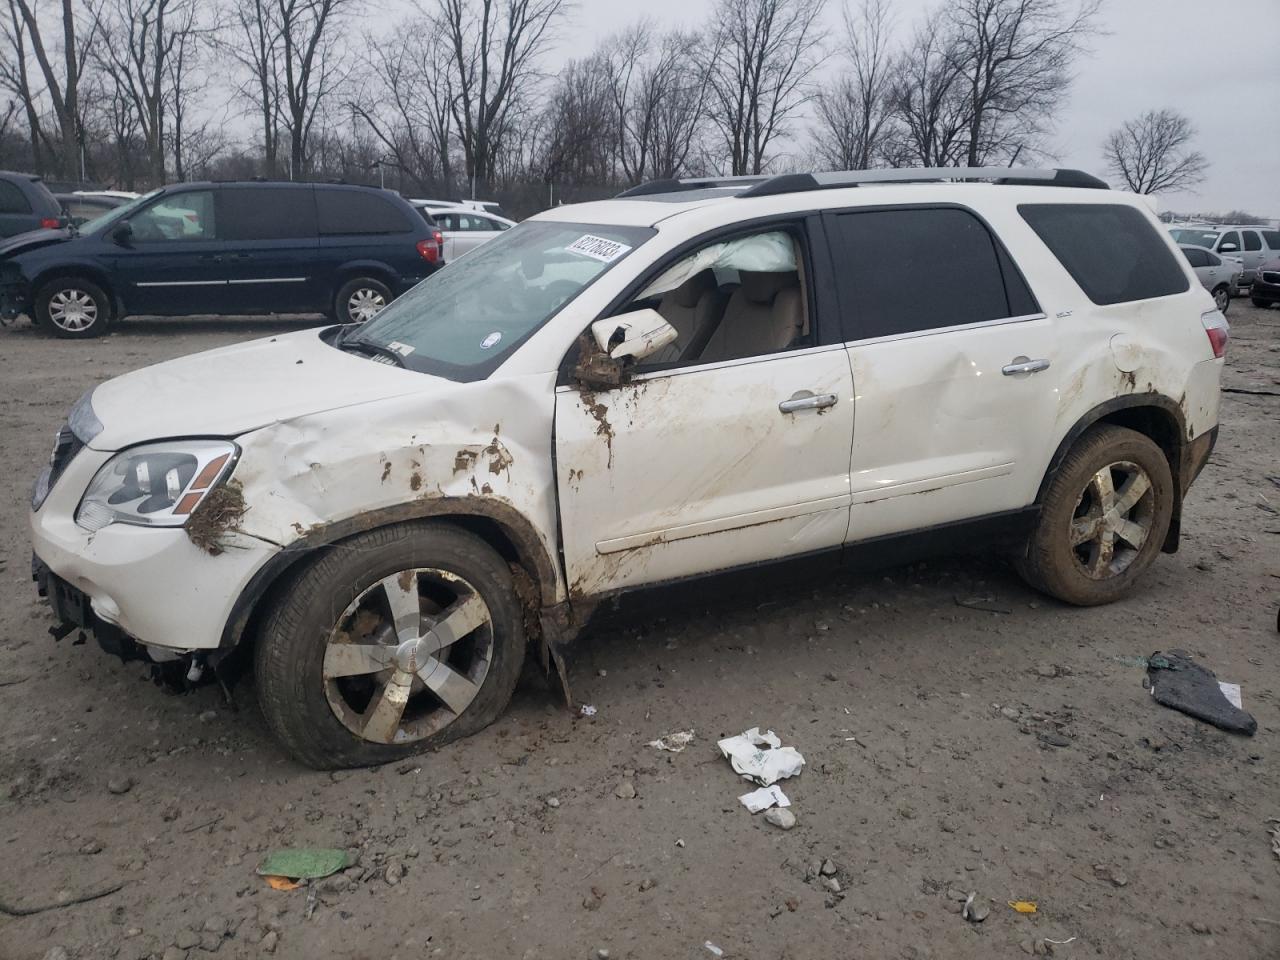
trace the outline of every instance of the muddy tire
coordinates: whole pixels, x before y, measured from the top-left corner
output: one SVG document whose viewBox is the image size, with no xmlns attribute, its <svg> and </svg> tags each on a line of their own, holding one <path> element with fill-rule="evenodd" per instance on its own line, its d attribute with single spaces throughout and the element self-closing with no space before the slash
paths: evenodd
<svg viewBox="0 0 1280 960">
<path fill-rule="evenodd" d="M 59 338 L 72 339 L 87 339 L 100 336 L 106 332 L 112 320 L 112 306 L 110 297 L 99 285 L 82 277 L 58 277 L 40 287 L 34 298 L 35 318 L 37 325 Z"/>
<path fill-rule="evenodd" d="M 390 289 L 382 281 L 369 277 L 356 277 L 343 284 L 336 294 L 333 309 L 339 323 L 346 324 L 364 322 L 371 319 L 392 300 Z"/>
<path fill-rule="evenodd" d="M 1024 579 L 1033 587 L 1069 604 L 1088 606 L 1112 602 L 1127 593 L 1160 552 L 1171 522 L 1175 491 L 1169 464 L 1161 448 L 1143 434 L 1119 426 L 1101 425 L 1088 430 L 1070 450 L 1051 481 L 1041 506 L 1040 518 L 1017 565 Z"/>
<path fill-rule="evenodd" d="M 303 764 L 322 769 L 380 764 L 433 748 L 481 730 L 499 716 L 511 698 L 523 664 L 525 647 L 522 612 L 507 563 L 481 539 L 444 522 L 414 522 L 394 525 L 357 536 L 328 551 L 290 580 L 267 612 L 254 654 L 259 702 L 269 726 L 285 748 Z"/>
</svg>

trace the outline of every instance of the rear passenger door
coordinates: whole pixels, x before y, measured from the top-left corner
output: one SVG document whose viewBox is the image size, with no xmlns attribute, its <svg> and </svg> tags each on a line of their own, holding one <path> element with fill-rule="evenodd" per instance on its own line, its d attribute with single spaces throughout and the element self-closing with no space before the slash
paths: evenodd
<svg viewBox="0 0 1280 960">
<path fill-rule="evenodd" d="M 328 307 L 316 266 L 317 237 L 314 192 L 311 186 L 238 184 L 223 186 L 218 193 L 218 229 L 224 244 L 222 255 L 228 285 L 227 300 L 232 312 L 255 313 L 313 312 Z"/>
<path fill-rule="evenodd" d="M 420 216 L 413 214 L 414 223 L 409 218 L 412 209 L 405 210 L 373 190 L 324 185 L 315 189 L 319 238 L 316 267 L 324 287 L 324 298 L 328 308 L 333 310 L 337 291 L 345 281 L 355 276 L 366 276 L 381 280 L 389 286 L 394 298 L 424 277 L 429 269 L 415 247 L 416 238 L 425 234 Z"/>
<path fill-rule="evenodd" d="M 1007 251 L 973 210 L 952 205 L 829 213 L 827 223 L 855 392 L 855 425 L 851 459 L 849 542 L 1018 509 L 1029 503 L 1054 440 L 1049 435 L 1057 402 L 1056 337 L 1054 324 L 1041 310 Z"/>
<path fill-rule="evenodd" d="M 1244 229 L 1240 231 L 1242 242 L 1242 256 L 1244 271 L 1243 282 L 1248 283 L 1252 281 L 1265 258 L 1264 247 L 1258 230 Z"/>
</svg>

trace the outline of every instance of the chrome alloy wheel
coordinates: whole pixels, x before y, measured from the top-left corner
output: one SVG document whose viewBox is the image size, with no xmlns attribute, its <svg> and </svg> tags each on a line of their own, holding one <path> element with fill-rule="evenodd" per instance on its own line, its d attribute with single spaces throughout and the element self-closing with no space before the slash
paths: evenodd
<svg viewBox="0 0 1280 960">
<path fill-rule="evenodd" d="M 369 287 L 359 287 L 349 297 L 347 307 L 350 318 L 355 322 L 365 322 L 377 315 L 386 305 L 386 298 L 380 291 Z"/>
<path fill-rule="evenodd" d="M 1229 307 L 1231 296 L 1230 291 L 1225 287 L 1221 287 L 1213 293 L 1216 308 L 1220 312 L 1225 313 Z"/>
<path fill-rule="evenodd" d="M 1148 539 L 1155 516 L 1154 493 L 1151 480 L 1143 468 L 1132 462 L 1122 461 L 1104 466 L 1092 476 L 1078 498 L 1071 523 L 1070 542 L 1075 562 L 1089 578 L 1099 580 L 1119 575 L 1133 562 Z"/>
<path fill-rule="evenodd" d="M 368 742 L 399 744 L 425 739 L 453 722 L 477 696 L 489 672 L 494 652 L 492 615 L 478 591 L 465 580 L 445 570 L 420 568 L 395 573 L 369 586 L 347 607 L 327 641 L 323 665 L 325 693 L 332 711 L 347 729 Z"/>
<path fill-rule="evenodd" d="M 92 326 L 98 319 L 98 305 L 92 296 L 85 291 L 75 288 L 57 290 L 49 300 L 48 311 L 50 321 L 61 329 L 71 332 L 80 332 Z"/>
</svg>

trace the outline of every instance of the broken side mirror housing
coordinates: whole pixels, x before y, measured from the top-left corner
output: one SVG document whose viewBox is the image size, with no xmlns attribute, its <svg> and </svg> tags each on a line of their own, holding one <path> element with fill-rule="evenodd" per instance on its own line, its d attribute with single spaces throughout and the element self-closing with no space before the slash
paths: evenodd
<svg viewBox="0 0 1280 960">
<path fill-rule="evenodd" d="M 617 316 L 599 320 L 592 324 L 591 331 L 598 347 L 612 359 L 636 361 L 649 357 L 678 338 L 678 332 L 653 308 L 643 308 Z"/>
</svg>

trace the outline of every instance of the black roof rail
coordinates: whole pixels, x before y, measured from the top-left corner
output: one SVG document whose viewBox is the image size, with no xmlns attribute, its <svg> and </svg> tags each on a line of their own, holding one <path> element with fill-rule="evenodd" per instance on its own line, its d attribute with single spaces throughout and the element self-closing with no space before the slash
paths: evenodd
<svg viewBox="0 0 1280 960">
<path fill-rule="evenodd" d="M 939 167 L 935 168 L 892 168 L 871 170 L 826 172 L 778 175 L 752 186 L 737 195 L 741 198 L 768 196 L 787 193 L 877 184 L 983 180 L 989 180 L 999 184 L 1057 186 L 1110 189 L 1105 182 L 1089 174 L 1072 169 L 997 167 Z"/>
<path fill-rule="evenodd" d="M 719 187 L 729 187 L 762 184 L 776 178 L 764 175 L 736 176 L 670 179 L 659 179 L 640 184 L 617 194 L 615 198 L 632 198 L 650 195 L 675 193 L 685 191 Z"/>
</svg>

